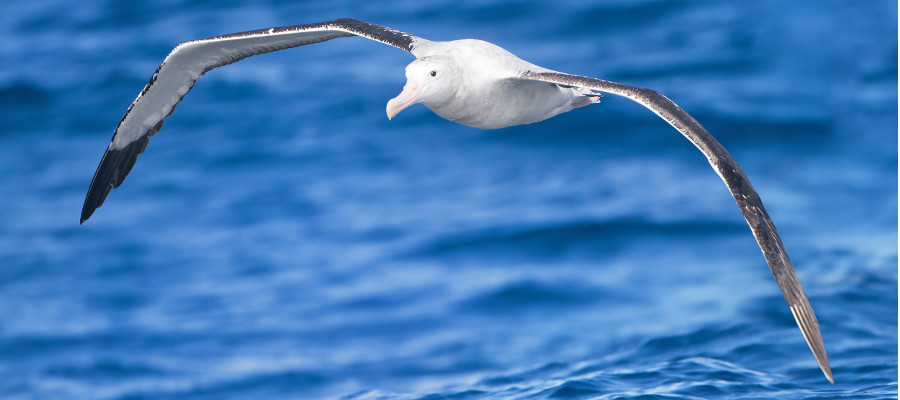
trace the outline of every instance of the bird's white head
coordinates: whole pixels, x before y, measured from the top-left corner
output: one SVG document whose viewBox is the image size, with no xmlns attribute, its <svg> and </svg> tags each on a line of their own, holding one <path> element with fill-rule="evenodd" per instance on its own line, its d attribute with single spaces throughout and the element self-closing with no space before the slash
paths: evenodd
<svg viewBox="0 0 900 400">
<path fill-rule="evenodd" d="M 448 102 L 456 94 L 455 75 L 455 70 L 449 59 L 439 56 L 428 56 L 416 60 L 409 64 L 406 69 L 407 82 L 400 94 L 387 103 L 386 111 L 389 119 L 404 109 L 415 103 L 421 103 L 432 109 Z"/>
</svg>

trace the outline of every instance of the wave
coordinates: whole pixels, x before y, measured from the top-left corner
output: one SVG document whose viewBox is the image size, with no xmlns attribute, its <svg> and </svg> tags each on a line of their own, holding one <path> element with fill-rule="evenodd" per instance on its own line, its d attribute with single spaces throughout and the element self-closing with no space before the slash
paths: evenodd
<svg viewBox="0 0 900 400">
<path fill-rule="evenodd" d="M 539 225 L 507 227 L 490 227 L 451 233 L 422 244 L 402 257 L 412 258 L 442 258 L 459 256 L 496 258 L 526 258 L 530 259 L 556 257 L 572 252 L 586 251 L 599 253 L 611 251 L 631 243 L 662 238 L 675 241 L 694 240 L 743 233 L 747 228 L 738 222 L 696 221 L 679 221 L 665 222 L 626 218 L 607 221 L 563 221 Z"/>
</svg>

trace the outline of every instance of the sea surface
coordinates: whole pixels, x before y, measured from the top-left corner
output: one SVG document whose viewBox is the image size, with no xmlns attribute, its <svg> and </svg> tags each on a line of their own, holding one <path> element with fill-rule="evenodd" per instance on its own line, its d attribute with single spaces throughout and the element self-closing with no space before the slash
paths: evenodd
<svg viewBox="0 0 900 400">
<path fill-rule="evenodd" d="M 354 399 L 897 399 L 898 370 L 897 3 L 893 1 L 661 1 L 347 1 L 44 0 L 3 3 L 0 20 L 0 399 Z M 684 107 L 733 153 L 765 201 L 815 309 L 834 372 L 833 386 L 821 374 L 737 206 L 706 160 L 689 142 L 648 110 L 617 96 L 540 123 L 489 132 L 445 121 L 418 104 L 388 121 L 384 104 L 400 92 L 410 54 L 366 39 L 346 38 L 249 59 L 205 74 L 154 138 L 125 182 L 85 224 L 79 225 L 80 209 L 92 175 L 121 116 L 168 52 L 181 41 L 253 29 L 317 22 L 341 17 L 369 20 L 434 40 L 484 38 L 544 67 L 655 89 Z"/>
</svg>

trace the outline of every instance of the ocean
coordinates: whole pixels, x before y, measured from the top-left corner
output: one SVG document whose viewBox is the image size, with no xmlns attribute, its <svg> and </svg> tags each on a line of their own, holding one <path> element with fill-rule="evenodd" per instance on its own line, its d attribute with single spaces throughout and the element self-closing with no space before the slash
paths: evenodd
<svg viewBox="0 0 900 400">
<path fill-rule="evenodd" d="M 47 0 L 6 4 L 0 20 L 0 399 L 422 399 L 896 399 L 898 395 L 898 79 L 897 3 L 889 1 L 685 1 L 633 0 L 536 2 L 487 0 L 363 2 L 137 0 L 126 2 Z M 246 30 L 318 22 L 343 17 L 371 21 L 434 40 L 483 38 L 543 67 L 654 89 L 669 97 L 698 119 L 739 161 L 768 208 L 817 315 L 836 381 L 831 385 L 818 368 L 732 196 L 699 151 L 666 123 L 636 103 L 616 96 L 539 123 L 485 132 L 453 123 L 416 104 L 388 121 L 384 106 L 405 84 L 404 68 L 414 57 L 403 51 L 361 38 L 345 38 L 251 58 L 205 74 L 155 136 L 127 179 L 83 226 L 78 216 L 94 171 L 120 118 L 168 52 L 179 42 Z"/>
</svg>

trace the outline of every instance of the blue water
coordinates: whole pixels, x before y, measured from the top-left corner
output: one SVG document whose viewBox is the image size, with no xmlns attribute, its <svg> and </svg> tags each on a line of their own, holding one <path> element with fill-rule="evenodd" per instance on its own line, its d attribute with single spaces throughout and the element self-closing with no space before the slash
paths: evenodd
<svg viewBox="0 0 900 400">
<path fill-rule="evenodd" d="M 0 399 L 733 399 L 897 399 L 898 298 L 897 173 L 897 3 L 889 1 L 611 1 L 503 2 L 495 1 L 311 2 L 83 1 L 47 0 L 4 4 L 0 28 Z M 706 161 L 691 144 L 646 109 L 616 97 L 541 123 L 487 132 L 453 124 L 416 105 L 388 121 L 383 105 L 400 91 L 410 54 L 362 39 L 345 39 L 253 58 L 206 74 L 154 139 L 127 180 L 83 227 L 77 224 L 84 195 L 116 123 L 168 51 L 180 41 L 250 29 L 321 21 L 341 16 L 369 20 L 437 40 L 475 37 L 498 43 L 523 58 L 550 68 L 652 88 L 669 96 L 700 120 L 740 160 L 776 222 L 821 324 L 836 383 L 831 386 L 818 369 L 734 201 Z"/>
</svg>

